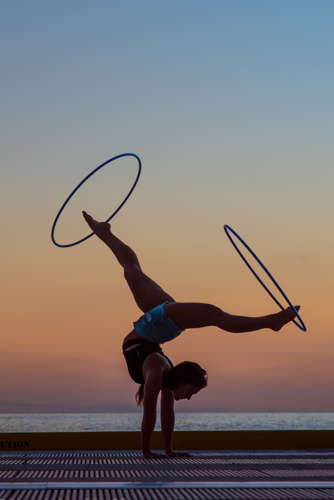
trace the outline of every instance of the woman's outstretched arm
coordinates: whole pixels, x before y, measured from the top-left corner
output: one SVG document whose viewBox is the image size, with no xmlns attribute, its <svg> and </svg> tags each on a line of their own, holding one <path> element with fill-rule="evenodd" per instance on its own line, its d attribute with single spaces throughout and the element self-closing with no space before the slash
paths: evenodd
<svg viewBox="0 0 334 500">
<path fill-rule="evenodd" d="M 174 428 L 175 419 L 174 408 L 174 398 L 173 393 L 163 388 L 161 392 L 161 428 L 165 451 L 167 455 L 172 454 L 172 440 Z"/>
<path fill-rule="evenodd" d="M 162 458 L 166 455 L 152 453 L 151 446 L 152 437 L 156 421 L 157 406 L 158 396 L 162 387 L 162 374 L 161 370 L 157 365 L 156 370 L 154 367 L 147 372 L 144 388 L 143 417 L 141 429 L 142 447 L 144 458 Z"/>
<path fill-rule="evenodd" d="M 188 457 L 192 456 L 188 453 L 181 452 L 177 452 L 173 451 L 172 446 L 172 442 L 174 427 L 175 420 L 174 407 L 174 395 L 169 391 L 165 389 L 162 389 L 161 394 L 161 426 L 164 445 L 165 451 L 168 457 Z"/>
</svg>

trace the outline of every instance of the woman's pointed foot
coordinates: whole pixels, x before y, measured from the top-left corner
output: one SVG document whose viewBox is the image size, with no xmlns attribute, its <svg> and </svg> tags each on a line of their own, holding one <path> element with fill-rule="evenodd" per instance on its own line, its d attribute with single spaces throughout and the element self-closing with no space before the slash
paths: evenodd
<svg viewBox="0 0 334 500">
<path fill-rule="evenodd" d="M 300 307 L 301 306 L 295 306 L 295 308 L 289 307 L 287 309 L 283 310 L 280 312 L 273 315 L 273 326 L 270 328 L 275 331 L 279 331 L 283 326 L 294 319 L 297 315 L 296 311 L 299 311 Z"/>
<path fill-rule="evenodd" d="M 91 229 L 97 236 L 100 236 L 106 233 L 110 232 L 110 224 L 106 222 L 99 222 L 94 219 L 88 214 L 84 211 L 82 212 L 83 216 Z"/>
</svg>

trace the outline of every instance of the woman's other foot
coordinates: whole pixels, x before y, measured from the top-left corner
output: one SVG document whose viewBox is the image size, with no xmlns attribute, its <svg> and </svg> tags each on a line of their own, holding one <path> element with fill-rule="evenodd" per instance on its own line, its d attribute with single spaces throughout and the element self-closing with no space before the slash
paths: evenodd
<svg viewBox="0 0 334 500">
<path fill-rule="evenodd" d="M 295 311 L 299 311 L 300 307 L 301 306 L 295 306 L 295 310 L 291 307 L 288 308 L 278 313 L 272 315 L 272 324 L 271 329 L 274 331 L 278 331 L 286 324 L 294 319 L 297 315 Z"/>
<path fill-rule="evenodd" d="M 100 237 L 107 233 L 110 233 L 110 224 L 106 222 L 99 222 L 94 219 L 88 214 L 84 211 L 82 212 L 83 216 L 91 229 L 98 237 Z"/>
</svg>

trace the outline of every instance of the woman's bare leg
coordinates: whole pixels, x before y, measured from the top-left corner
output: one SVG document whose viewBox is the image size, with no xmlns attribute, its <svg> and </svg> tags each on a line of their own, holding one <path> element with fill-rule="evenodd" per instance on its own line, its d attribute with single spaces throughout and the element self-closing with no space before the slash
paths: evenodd
<svg viewBox="0 0 334 500">
<path fill-rule="evenodd" d="M 92 217 L 83 211 L 83 216 L 91 229 L 111 250 L 120 264 L 124 269 L 124 276 L 133 294 L 135 300 L 139 308 L 145 313 L 164 302 L 169 301 L 174 303 L 174 299 L 168 294 L 156 283 L 143 272 L 136 254 L 131 248 L 111 233 L 109 223 L 95 221 Z"/>
<path fill-rule="evenodd" d="M 84 211 L 84 218 L 92 230 L 112 251 L 120 264 L 124 269 L 125 278 L 132 292 L 138 307 L 145 313 L 164 302 L 169 301 L 165 306 L 166 315 L 181 329 L 198 328 L 209 326 L 216 326 L 224 330 L 235 333 L 255 331 L 260 329 L 267 328 L 277 331 L 297 315 L 291 307 L 275 314 L 259 317 L 248 317 L 231 315 L 212 305 L 200 303 L 178 303 L 157 284 L 142 271 L 137 257 L 134 251 L 110 232 L 110 224 L 96 221 Z M 299 311 L 299 305 L 295 308 Z"/>
<path fill-rule="evenodd" d="M 231 315 L 223 311 L 219 308 L 210 304 L 196 303 L 181 303 L 177 302 L 165 305 L 165 313 L 180 329 L 184 330 L 188 328 L 199 328 L 209 326 L 216 326 L 223 330 L 234 333 L 238 333 L 254 331 L 266 328 L 276 331 L 278 331 L 287 323 L 296 317 L 295 311 L 290 307 L 277 313 L 260 317 L 250 317 Z M 296 305 L 297 312 L 300 307 Z"/>
</svg>

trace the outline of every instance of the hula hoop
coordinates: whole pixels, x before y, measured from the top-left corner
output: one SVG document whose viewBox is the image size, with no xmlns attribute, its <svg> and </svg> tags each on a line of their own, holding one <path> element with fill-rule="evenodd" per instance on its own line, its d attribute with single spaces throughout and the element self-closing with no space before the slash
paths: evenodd
<svg viewBox="0 0 334 500">
<path fill-rule="evenodd" d="M 289 306 L 293 308 L 300 323 L 300 324 L 294 319 L 292 320 L 295 325 L 303 331 L 306 332 L 306 327 L 297 311 L 281 288 L 268 270 L 256 255 L 240 236 L 230 227 L 228 225 L 224 225 L 224 229 L 229 239 L 236 250 L 242 259 L 253 274 L 267 292 L 278 306 L 283 310 L 285 309 L 280 303 L 277 299 L 259 277 L 249 263 L 241 252 L 236 244 L 233 240 L 229 232 L 233 233 L 233 234 L 242 244 L 249 252 L 262 268 L 266 273 L 276 287 L 287 302 Z"/>
<path fill-rule="evenodd" d="M 106 165 L 115 160 L 122 157 L 128 156 L 132 156 L 138 160 L 138 172 L 135 180 L 130 190 L 122 202 L 118 207 L 112 214 L 105 222 L 109 222 L 120 210 L 126 202 L 132 193 L 135 188 L 140 176 L 141 172 L 141 160 L 137 155 L 129 153 L 125 153 L 114 157 L 108 160 L 96 168 L 85 177 L 77 186 L 71 193 L 65 201 L 59 211 L 54 221 L 51 232 L 51 238 L 54 244 L 59 247 L 65 248 L 69 247 L 74 246 L 90 238 L 94 234 L 93 232 L 87 236 L 73 243 L 64 245 L 56 242 L 54 235 L 56 225 L 61 214 L 67 204 L 73 196 L 78 190 L 89 178 Z"/>
</svg>

